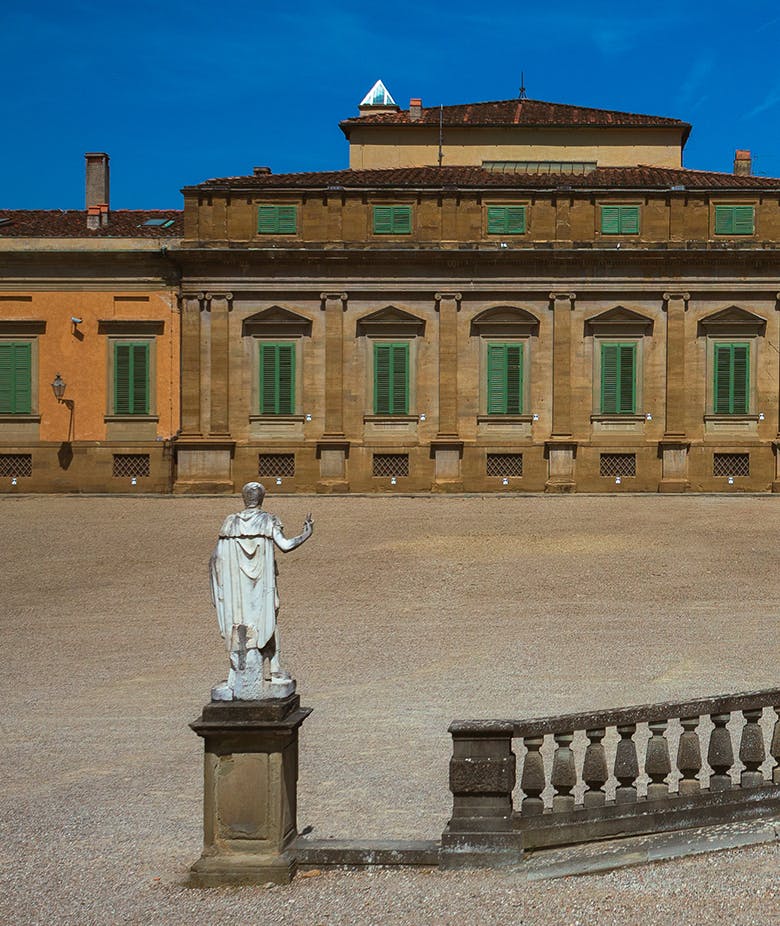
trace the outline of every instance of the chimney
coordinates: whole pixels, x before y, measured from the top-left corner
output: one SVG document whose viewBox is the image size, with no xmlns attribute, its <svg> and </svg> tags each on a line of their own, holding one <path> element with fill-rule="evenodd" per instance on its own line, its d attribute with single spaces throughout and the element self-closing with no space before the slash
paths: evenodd
<svg viewBox="0 0 780 926">
<path fill-rule="evenodd" d="M 419 98 L 411 98 L 409 106 L 409 118 L 410 122 L 417 122 L 421 119 L 422 104 L 422 100 Z"/>
<path fill-rule="evenodd" d="M 737 149 L 735 152 L 733 174 L 740 176 L 751 176 L 752 172 L 752 165 L 751 154 L 749 150 L 743 150 Z"/>
<path fill-rule="evenodd" d="M 87 224 L 90 229 L 108 225 L 109 207 L 109 156 L 105 153 L 99 152 L 85 153 L 86 167 L 86 198 Z"/>
<path fill-rule="evenodd" d="M 253 176 L 259 176 L 270 175 L 272 172 L 270 167 L 266 166 L 255 166 L 253 169 Z"/>
</svg>

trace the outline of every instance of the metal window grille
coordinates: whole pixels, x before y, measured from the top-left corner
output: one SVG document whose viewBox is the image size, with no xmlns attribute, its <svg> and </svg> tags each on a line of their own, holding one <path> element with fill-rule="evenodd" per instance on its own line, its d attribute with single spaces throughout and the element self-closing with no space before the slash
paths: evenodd
<svg viewBox="0 0 780 926">
<path fill-rule="evenodd" d="M 496 477 L 521 477 L 523 474 L 523 455 L 518 453 L 488 453 L 486 460 L 486 475 Z"/>
<path fill-rule="evenodd" d="M 600 456 L 600 476 L 605 477 L 636 477 L 636 455 L 632 453 L 602 453 Z"/>
<path fill-rule="evenodd" d="M 713 458 L 713 475 L 717 477 L 736 477 L 740 476 L 745 477 L 750 475 L 750 453 L 714 453 Z"/>
<path fill-rule="evenodd" d="M 120 478 L 131 478 L 146 477 L 150 476 L 150 454 L 113 454 L 113 477 Z"/>
<path fill-rule="evenodd" d="M 32 477 L 32 454 L 0 454 L 0 477 Z"/>
<path fill-rule="evenodd" d="M 289 478 L 295 476 L 295 453 L 269 453 L 265 454 L 261 453 L 258 458 L 258 475 L 266 477 L 285 477 Z"/>
<path fill-rule="evenodd" d="M 372 475 L 375 477 L 407 477 L 409 474 L 409 459 L 408 454 L 390 453 L 378 453 L 373 455 L 373 462 Z"/>
</svg>

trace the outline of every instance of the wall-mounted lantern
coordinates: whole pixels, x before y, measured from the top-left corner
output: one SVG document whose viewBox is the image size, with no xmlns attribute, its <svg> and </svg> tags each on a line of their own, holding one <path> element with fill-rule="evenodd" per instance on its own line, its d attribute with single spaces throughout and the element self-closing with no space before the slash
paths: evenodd
<svg viewBox="0 0 780 926">
<path fill-rule="evenodd" d="M 66 389 L 66 384 L 62 379 L 60 373 L 57 373 L 55 378 L 51 385 L 55 396 L 58 402 L 62 403 L 64 394 Z"/>
</svg>

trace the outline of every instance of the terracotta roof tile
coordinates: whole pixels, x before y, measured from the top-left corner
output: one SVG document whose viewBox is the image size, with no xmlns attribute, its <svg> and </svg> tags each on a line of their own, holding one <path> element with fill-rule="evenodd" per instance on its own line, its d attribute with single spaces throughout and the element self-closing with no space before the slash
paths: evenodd
<svg viewBox="0 0 780 926">
<path fill-rule="evenodd" d="M 183 233 L 183 213 L 179 210 L 119 210 L 109 212 L 109 223 L 96 229 L 87 228 L 87 213 L 83 210 L 0 210 L 0 237 L 83 238 L 162 238 L 181 237 Z M 164 224 L 144 225 L 149 220 L 173 221 L 167 228 Z"/>
<path fill-rule="evenodd" d="M 303 189 L 367 189 L 376 188 L 401 190 L 405 187 L 440 189 L 455 188 L 537 190 L 564 189 L 618 189 L 667 190 L 678 185 L 688 189 L 780 189 L 780 179 L 704 171 L 647 166 L 627 167 L 601 167 L 584 174 L 535 174 L 509 173 L 487 170 L 477 166 L 447 167 L 424 167 L 371 170 L 348 169 L 339 171 L 269 174 L 211 179 L 185 190 L 248 189 L 267 190 L 296 188 Z"/>
<path fill-rule="evenodd" d="M 411 122 L 408 109 L 397 112 L 369 113 L 347 119 L 339 124 L 346 135 L 352 127 L 362 125 L 439 125 L 440 113 L 444 126 L 505 126 L 509 125 L 540 126 L 678 127 L 685 130 L 686 138 L 691 126 L 687 123 L 673 118 L 592 108 L 534 100 L 517 98 L 507 100 L 422 108 L 419 120 Z"/>
</svg>

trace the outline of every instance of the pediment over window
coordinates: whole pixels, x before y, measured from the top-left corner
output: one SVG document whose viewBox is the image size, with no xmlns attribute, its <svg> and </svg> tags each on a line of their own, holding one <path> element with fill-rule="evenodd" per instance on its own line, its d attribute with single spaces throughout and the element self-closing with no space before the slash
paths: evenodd
<svg viewBox="0 0 780 926">
<path fill-rule="evenodd" d="M 275 305 L 242 320 L 242 336 L 287 337 L 311 336 L 312 320 L 281 306 Z"/>
<path fill-rule="evenodd" d="M 586 331 L 597 334 L 609 334 L 618 335 L 623 333 L 636 335 L 641 334 L 651 333 L 654 324 L 653 319 L 633 310 L 619 305 L 598 314 L 586 320 Z"/>
<path fill-rule="evenodd" d="M 698 324 L 701 333 L 714 334 L 728 334 L 732 333 L 744 335 L 753 334 L 763 334 L 766 326 L 766 319 L 740 307 L 733 305 L 700 319 Z"/>
<path fill-rule="evenodd" d="M 519 307 L 507 305 L 500 305 L 484 310 L 473 318 L 471 324 L 471 336 L 492 336 L 501 335 L 505 336 L 534 334 L 538 331 L 539 319 L 531 313 Z"/>
<path fill-rule="evenodd" d="M 357 336 L 404 337 L 423 336 L 425 328 L 425 320 L 418 317 L 394 305 L 389 305 L 357 320 Z"/>
</svg>

